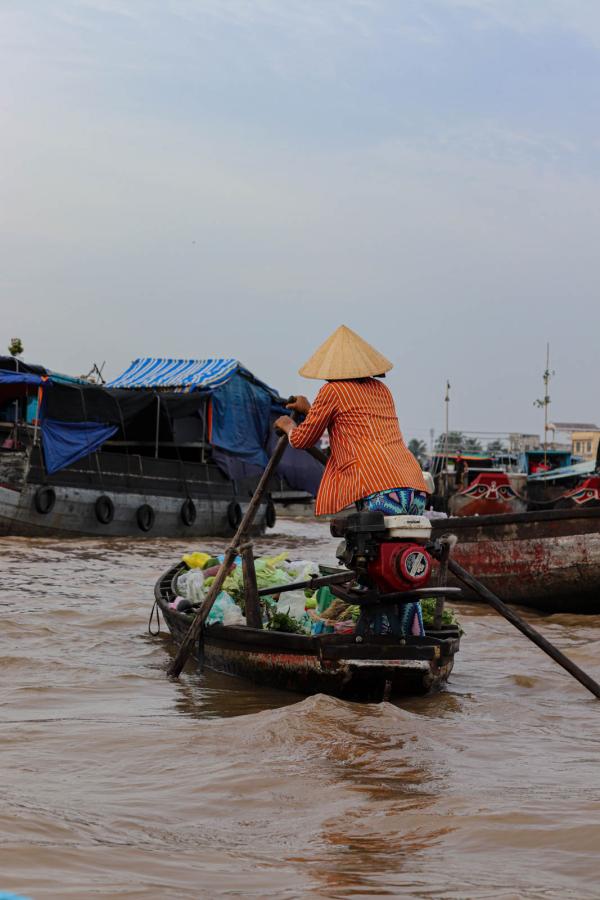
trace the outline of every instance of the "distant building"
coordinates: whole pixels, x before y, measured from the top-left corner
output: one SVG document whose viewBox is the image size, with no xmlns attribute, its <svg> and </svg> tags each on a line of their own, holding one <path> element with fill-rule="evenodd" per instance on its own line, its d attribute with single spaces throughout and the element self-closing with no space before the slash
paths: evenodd
<svg viewBox="0 0 600 900">
<path fill-rule="evenodd" d="M 536 434 L 514 433 L 509 433 L 509 451 L 517 453 L 536 449 L 540 447 L 540 437 Z"/>
<path fill-rule="evenodd" d="M 571 444 L 573 432 L 590 431 L 594 432 L 600 430 L 596 424 L 583 422 L 554 422 L 549 424 L 548 428 L 552 433 L 552 441 L 554 444 L 557 440 L 557 434 L 561 435 L 566 439 L 566 443 Z"/>
<path fill-rule="evenodd" d="M 576 430 L 590 430 L 595 431 L 599 430 L 598 426 L 592 423 L 570 422 L 555 422 L 548 425 L 549 430 L 570 433 Z"/>
<path fill-rule="evenodd" d="M 594 428 L 592 429 L 573 430 L 572 435 L 572 453 L 577 456 L 580 456 L 587 460 L 592 460 L 596 459 L 598 452 L 598 446 L 600 442 L 600 429 Z"/>
<path fill-rule="evenodd" d="M 566 444 L 574 455 L 589 459 L 595 459 L 600 439 L 600 429 L 596 424 L 587 422 L 557 422 L 549 424 L 549 428 L 552 432 L 552 447 L 558 446 L 556 438 L 558 433 L 567 437 Z"/>
</svg>

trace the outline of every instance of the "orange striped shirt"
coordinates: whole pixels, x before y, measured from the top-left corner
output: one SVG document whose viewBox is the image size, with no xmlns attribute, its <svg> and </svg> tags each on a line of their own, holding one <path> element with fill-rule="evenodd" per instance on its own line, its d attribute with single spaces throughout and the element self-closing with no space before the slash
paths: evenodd
<svg viewBox="0 0 600 900">
<path fill-rule="evenodd" d="M 335 513 L 358 500 L 377 492 L 404 487 L 427 492 L 419 464 L 407 448 L 401 434 L 392 395 L 386 386 L 374 378 L 328 382 L 320 389 L 305 421 L 290 432 L 289 440 L 292 446 L 300 449 L 313 446 L 327 428 L 330 436 L 331 454 L 324 471 L 316 501 L 315 514 L 320 515 Z"/>
</svg>

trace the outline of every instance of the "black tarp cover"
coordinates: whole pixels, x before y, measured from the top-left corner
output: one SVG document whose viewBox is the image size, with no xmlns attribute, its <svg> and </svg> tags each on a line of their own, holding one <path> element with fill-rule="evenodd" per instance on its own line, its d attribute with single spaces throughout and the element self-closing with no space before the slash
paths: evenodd
<svg viewBox="0 0 600 900">
<path fill-rule="evenodd" d="M 29 364 L 21 360 L 11 356 L 0 355 L 0 370 L 29 373 L 39 375 L 47 375 L 48 371 L 42 366 L 33 364 Z"/>
<path fill-rule="evenodd" d="M 213 391 L 194 391 L 190 393 L 166 392 L 149 389 L 140 390 L 108 388 L 96 385 L 73 384 L 50 381 L 45 383 L 41 413 L 42 427 L 45 418 L 56 423 L 74 423 L 94 422 L 117 427 L 125 440 L 146 440 L 155 438 L 157 406 L 160 399 L 159 440 L 173 441 L 174 421 L 192 416 L 204 418 L 207 398 L 222 394 L 221 422 L 213 446 L 214 460 L 230 478 L 237 479 L 259 474 L 272 451 L 275 439 L 270 427 L 273 416 L 285 411 L 273 394 L 265 396 L 263 405 L 256 408 L 248 402 L 235 377 L 232 382 Z M 316 494 L 322 473 L 322 466 L 302 452 L 288 447 L 278 470 L 292 487 Z M 241 427 L 243 418 L 257 420 L 256 428 Z M 262 383 L 248 380 L 254 391 L 262 391 Z M 83 442 L 80 454 L 87 452 Z"/>
<path fill-rule="evenodd" d="M 124 389 L 110 389 L 94 385 L 74 385 L 51 382 L 45 385 L 42 415 L 59 421 L 72 422 L 94 421 L 121 426 L 128 423 L 150 407 L 156 407 L 159 397 L 162 415 L 166 414 L 171 420 L 188 416 L 202 409 L 207 395 L 202 392 L 186 394 L 146 390 L 142 391 L 135 391 Z"/>
</svg>

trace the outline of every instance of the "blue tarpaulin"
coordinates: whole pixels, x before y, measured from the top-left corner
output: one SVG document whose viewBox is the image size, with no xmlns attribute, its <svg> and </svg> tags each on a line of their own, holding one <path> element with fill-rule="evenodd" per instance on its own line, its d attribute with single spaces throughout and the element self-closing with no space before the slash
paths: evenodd
<svg viewBox="0 0 600 900">
<path fill-rule="evenodd" d="M 323 465 L 301 450 L 288 446 L 285 450 L 281 461 L 276 472 L 286 480 L 292 490 L 305 491 L 316 498 L 323 472 Z M 232 453 L 225 451 L 215 446 L 213 452 L 214 460 L 230 479 L 237 481 L 242 479 L 259 477 L 262 473 L 264 466 L 247 462 L 238 452 Z M 272 453 L 277 439 L 275 435 L 275 441 L 269 441 L 269 450 L 267 456 Z"/>
<path fill-rule="evenodd" d="M 264 468 L 268 460 L 267 445 L 274 412 L 286 412 L 277 403 L 277 393 L 267 385 L 257 380 L 234 358 L 190 360 L 182 359 L 138 358 L 131 363 L 127 370 L 108 384 L 108 388 L 150 389 L 211 392 L 213 405 L 211 443 L 215 446 L 235 454 L 245 463 Z"/>
<path fill-rule="evenodd" d="M 188 391 L 214 388 L 226 382 L 241 366 L 234 358 L 211 359 L 138 358 L 131 363 L 127 370 L 106 385 L 110 388 L 168 388 L 172 390 Z"/>
<path fill-rule="evenodd" d="M 213 410 L 211 443 L 240 457 L 245 461 L 264 468 L 268 460 L 266 449 L 272 416 L 273 398 L 262 386 L 256 385 L 237 372 L 223 385 L 214 391 L 212 395 Z"/>
<path fill-rule="evenodd" d="M 3 370 L 0 369 L 0 384 L 26 384 L 39 385 L 42 380 L 41 376 L 25 372 L 15 372 Z"/>
<path fill-rule="evenodd" d="M 47 473 L 52 474 L 97 450 L 122 427 L 158 398 L 163 398 L 166 418 L 176 419 L 175 392 L 181 397 L 198 397 L 198 407 L 179 411 L 179 415 L 202 415 L 204 399 L 210 397 L 212 404 L 212 430 L 210 438 L 217 463 L 233 478 L 247 477 L 254 467 L 256 474 L 263 470 L 271 453 L 274 439 L 270 425 L 275 417 L 286 412 L 276 391 L 257 379 L 234 358 L 194 360 L 141 358 L 132 362 L 128 369 L 108 385 L 103 387 L 51 373 L 45 383 L 44 400 L 40 413 L 41 437 Z M 302 453 L 289 447 L 278 470 L 293 487 L 316 493 L 322 468 Z M 0 368 L 0 384 L 40 385 L 41 375 L 31 372 L 19 372 Z M 37 412 L 37 397 L 28 397 L 27 420 L 32 422 Z M 66 389 L 73 385 L 72 397 Z M 118 387 L 130 390 L 113 390 Z"/>
<path fill-rule="evenodd" d="M 52 474 L 59 470 L 96 450 L 118 430 L 116 426 L 93 422 L 63 422 L 48 418 L 44 418 L 42 423 L 41 434 L 45 465 L 48 474 Z"/>
<path fill-rule="evenodd" d="M 34 389 L 42 383 L 42 379 L 39 374 L 23 371 L 16 371 L 0 369 L 0 407 L 4 407 L 0 411 L 0 420 L 14 421 L 15 417 L 14 404 L 19 401 L 23 401 L 26 408 L 26 422 L 33 422 L 37 408 L 37 391 Z M 13 404 L 9 411 L 7 404 Z"/>
</svg>

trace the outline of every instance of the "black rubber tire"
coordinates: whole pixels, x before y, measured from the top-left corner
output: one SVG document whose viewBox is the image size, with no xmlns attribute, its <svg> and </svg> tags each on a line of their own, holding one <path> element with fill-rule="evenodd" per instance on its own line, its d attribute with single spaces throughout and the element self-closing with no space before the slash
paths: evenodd
<svg viewBox="0 0 600 900">
<path fill-rule="evenodd" d="M 189 527 L 196 521 L 197 513 L 196 505 L 192 499 L 188 497 L 183 503 L 180 510 L 181 519 L 184 524 Z"/>
<path fill-rule="evenodd" d="M 34 497 L 34 505 L 38 513 L 45 515 L 50 513 L 54 506 L 56 501 L 56 494 L 54 488 L 50 486 L 41 486 L 36 491 Z"/>
<path fill-rule="evenodd" d="M 271 529 L 275 526 L 277 518 L 276 508 L 272 500 L 269 498 L 266 509 L 265 517 L 266 527 Z"/>
<path fill-rule="evenodd" d="M 96 499 L 94 506 L 95 515 L 99 523 L 106 525 L 111 523 L 114 519 L 115 509 L 112 499 L 107 495 L 103 494 Z"/>
<path fill-rule="evenodd" d="M 142 504 L 137 510 L 136 515 L 137 523 L 141 531 L 148 532 L 152 529 L 155 521 L 155 513 L 153 508 L 148 504 Z"/>
<path fill-rule="evenodd" d="M 240 505 L 234 501 L 231 501 L 227 508 L 227 520 L 232 530 L 236 531 L 242 520 L 243 515 Z"/>
</svg>

